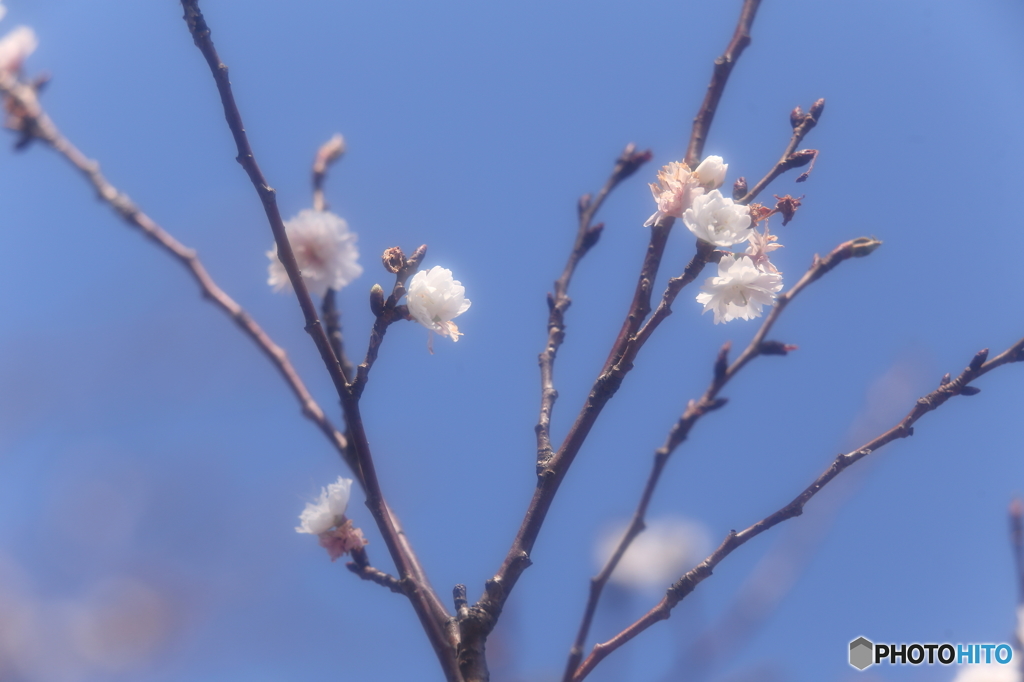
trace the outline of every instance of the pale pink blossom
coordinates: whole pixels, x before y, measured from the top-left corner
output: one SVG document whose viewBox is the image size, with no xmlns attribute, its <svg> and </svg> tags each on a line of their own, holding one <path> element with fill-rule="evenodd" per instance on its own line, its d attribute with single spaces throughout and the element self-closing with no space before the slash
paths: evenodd
<svg viewBox="0 0 1024 682">
<path fill-rule="evenodd" d="M 708 278 L 695 299 L 705 307 L 703 312 L 714 311 L 714 324 L 737 319 L 751 319 L 762 316 L 762 307 L 773 305 L 776 293 L 783 287 L 781 276 L 776 273 L 766 272 L 756 267 L 749 256 L 730 254 L 722 257 L 718 265 L 718 276 Z"/>
<path fill-rule="evenodd" d="M 462 334 L 451 320 L 469 309 L 471 301 L 465 297 L 465 290 L 460 281 L 454 280 L 451 271 L 436 265 L 429 270 L 421 270 L 412 277 L 407 288 L 407 305 L 412 318 L 430 330 L 457 342 Z"/>
<path fill-rule="evenodd" d="M 309 291 L 322 298 L 328 289 L 339 290 L 362 274 L 362 268 L 358 263 L 357 235 L 349 230 L 346 221 L 331 212 L 306 209 L 285 223 L 287 235 L 304 281 Z M 279 258 L 276 245 L 266 254 L 270 260 L 268 283 L 277 291 L 291 289 L 291 283 Z"/>
<path fill-rule="evenodd" d="M 653 225 L 663 217 L 669 216 L 677 218 L 681 218 L 695 197 L 703 193 L 704 189 L 694 177 L 692 172 L 685 163 L 671 162 L 658 172 L 658 184 L 649 184 L 653 196 L 659 209 L 644 223 L 645 228 Z"/>
<path fill-rule="evenodd" d="M 777 249 L 784 246 L 777 243 L 777 236 L 770 234 L 768 227 L 766 223 L 763 235 L 754 228 L 749 236 L 748 245 L 745 254 L 750 257 L 756 267 L 766 272 L 781 274 L 769 259 L 768 254 Z"/>
<path fill-rule="evenodd" d="M 31 28 L 24 26 L 18 26 L 0 39 L 0 72 L 14 73 L 20 70 L 23 62 L 36 48 L 38 43 L 35 33 Z"/>
<path fill-rule="evenodd" d="M 365 546 L 368 542 L 364 537 L 361 530 L 353 525 L 351 520 L 346 519 L 342 524 L 332 529 L 319 534 L 319 544 L 327 550 L 332 561 L 354 550 Z"/>
</svg>

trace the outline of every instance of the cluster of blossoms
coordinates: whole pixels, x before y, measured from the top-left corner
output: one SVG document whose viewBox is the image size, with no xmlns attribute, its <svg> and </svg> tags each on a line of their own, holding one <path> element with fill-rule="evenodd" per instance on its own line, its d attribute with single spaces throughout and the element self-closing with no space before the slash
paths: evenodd
<svg viewBox="0 0 1024 682">
<path fill-rule="evenodd" d="M 731 247 L 748 242 L 745 252 L 722 255 L 718 263 L 718 275 L 707 279 L 696 298 L 704 307 L 704 312 L 713 311 L 715 324 L 736 319 L 753 319 L 762 315 L 763 306 L 772 305 L 782 286 L 781 274 L 769 260 L 768 254 L 781 246 L 766 228 L 762 234 L 753 224 L 748 208 L 722 195 L 718 188 L 723 185 L 728 166 L 720 156 L 708 156 L 692 172 L 685 163 L 671 162 L 658 173 L 659 183 L 650 186 L 659 210 L 644 224 L 648 227 L 664 217 L 680 218 L 691 232 L 699 239 L 718 247 Z"/>
<path fill-rule="evenodd" d="M 296 527 L 296 532 L 317 535 L 321 546 L 327 549 L 332 561 L 349 552 L 368 544 L 360 529 L 354 527 L 351 520 L 345 517 L 353 480 L 339 477 L 337 481 L 322 489 L 319 497 L 316 501 L 308 503 L 300 515 L 300 526 Z"/>
<path fill-rule="evenodd" d="M 287 235 L 304 281 L 310 293 L 323 297 L 329 289 L 339 290 L 361 275 L 362 269 L 358 262 L 357 236 L 342 218 L 330 212 L 307 209 L 285 223 Z M 429 330 L 457 341 L 462 334 L 452 319 L 467 311 L 471 304 L 460 281 L 454 279 L 450 270 L 437 266 L 417 272 L 407 285 L 407 304 L 410 316 Z M 270 260 L 268 284 L 276 291 L 291 290 L 291 283 L 275 246 L 266 254 Z"/>
<path fill-rule="evenodd" d="M 37 47 L 37 39 L 33 30 L 25 26 L 20 26 L 13 29 L 0 39 L 0 72 L 15 73 L 20 70 L 23 62 Z M 0 20 L 6 13 L 6 8 L 0 4 Z"/>
<path fill-rule="evenodd" d="M 331 212 L 306 209 L 290 220 L 285 222 L 286 232 L 304 281 L 310 293 L 323 297 L 328 289 L 339 290 L 361 275 L 363 269 L 358 263 L 357 235 L 350 231 L 345 220 Z M 284 267 L 278 256 L 276 243 L 267 255 L 270 260 L 268 282 L 276 291 L 291 290 L 291 285 Z"/>
</svg>

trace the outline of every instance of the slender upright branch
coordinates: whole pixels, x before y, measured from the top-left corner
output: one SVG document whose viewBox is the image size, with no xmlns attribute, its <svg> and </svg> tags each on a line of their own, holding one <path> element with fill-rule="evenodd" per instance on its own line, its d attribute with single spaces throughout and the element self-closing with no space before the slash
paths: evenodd
<svg viewBox="0 0 1024 682">
<path fill-rule="evenodd" d="M 798 106 L 793 110 L 790 117 L 793 131 L 790 141 L 779 160 L 765 176 L 748 192 L 736 201 L 740 204 L 747 205 L 755 198 L 777 177 L 788 170 L 811 164 L 812 168 L 818 152 L 808 149 L 797 151 L 797 147 L 808 132 L 816 126 L 824 109 L 825 99 L 817 99 L 806 114 Z M 796 181 L 802 183 L 810 173 L 810 169 L 798 177 Z"/>
<path fill-rule="evenodd" d="M 1024 361 L 1024 337 L 998 356 L 988 360 L 988 348 L 978 352 L 959 376 L 951 381 L 949 375 L 944 376 L 936 390 L 919 399 L 903 420 L 889 430 L 848 454 L 839 454 L 825 471 L 787 505 L 740 532 L 731 531 L 718 548 L 699 565 L 685 574 L 667 590 L 665 597 L 646 614 L 606 642 L 595 645 L 590 654 L 572 677 L 573 682 L 581 682 L 606 657 L 655 623 L 668 618 L 673 608 L 711 574 L 716 566 L 736 549 L 750 540 L 785 520 L 801 515 L 807 502 L 845 469 L 889 443 L 913 435 L 915 423 L 927 413 L 938 408 L 954 396 L 961 395 L 967 396 L 976 395 L 980 390 L 969 384 L 979 377 L 1005 364 Z"/>
<path fill-rule="evenodd" d="M 702 158 L 705 142 L 727 82 L 733 68 L 744 50 L 751 42 L 750 30 L 761 0 L 744 0 L 739 19 L 733 36 L 722 56 L 715 60 L 713 72 L 705 98 L 694 120 L 690 139 L 685 158 L 685 163 L 694 169 Z"/>
<path fill-rule="evenodd" d="M 475 605 L 468 609 L 476 625 L 471 633 L 463 632 L 463 645 L 482 649 L 482 643 L 493 628 L 508 596 L 525 569 L 531 564 L 530 554 L 559 486 L 604 407 L 618 389 L 624 377 L 632 368 L 633 360 L 654 326 L 642 340 L 637 334 L 651 310 L 652 289 L 674 219 L 665 215 L 651 226 L 651 235 L 629 311 L 609 355 L 582 408 L 559 449 L 548 457 L 550 445 L 538 440 L 539 455 L 545 461 L 538 468 L 536 488 L 518 532 L 498 572 L 485 583 L 484 593 Z M 761 0 L 745 0 L 737 27 L 724 55 L 716 61 L 708 93 L 695 119 L 685 159 L 692 168 L 698 164 L 720 98 L 734 64 L 750 41 L 749 30 Z M 698 250 L 679 282 L 679 288 L 697 277 L 713 251 L 698 245 Z"/>
<path fill-rule="evenodd" d="M 337 133 L 319 148 L 312 167 L 313 201 L 313 208 L 317 211 L 325 211 L 329 208 L 324 195 L 323 186 L 329 166 L 341 158 L 347 148 L 342 134 Z"/>
<path fill-rule="evenodd" d="M 727 341 L 718 354 L 714 367 L 712 382 L 700 399 L 690 401 L 685 411 L 670 431 L 664 444 L 655 451 L 653 464 L 639 502 L 626 532 L 599 573 L 591 579 L 589 596 L 579 630 L 571 650 L 563 678 L 564 682 L 572 680 L 582 658 L 591 623 L 604 587 L 631 543 L 645 528 L 646 511 L 669 457 L 687 437 L 691 429 L 702 416 L 725 405 L 726 399 L 717 397 L 721 390 L 743 365 L 738 363 L 730 373 L 728 366 L 728 354 L 731 345 Z M 743 355 L 752 358 L 759 354 L 785 354 L 790 348 L 782 344 L 764 344 L 764 338 L 786 305 L 808 284 L 817 279 L 843 261 L 856 255 L 866 255 L 872 251 L 864 248 L 855 254 L 852 246 L 858 239 L 840 245 L 824 259 L 816 257 L 810 269 L 791 291 L 780 297 L 781 303 L 765 320 Z M 664 303 L 673 287 L 670 280 Z M 644 329 L 657 319 L 657 311 Z"/>
<path fill-rule="evenodd" d="M 571 279 L 580 260 L 597 242 L 604 227 L 603 223 L 593 224 L 594 217 L 608 195 L 618 184 L 630 176 L 652 157 L 651 151 L 637 152 L 634 143 L 629 143 L 616 161 L 615 167 L 602 189 L 593 197 L 588 194 L 581 197 L 578 203 L 578 227 L 574 245 L 561 276 L 554 284 L 553 292 L 548 294 L 548 305 L 549 311 L 547 344 L 538 359 L 541 372 L 541 403 L 539 420 L 535 429 L 537 437 L 537 467 L 541 467 L 554 455 L 550 439 L 550 424 L 553 407 L 558 395 L 553 383 L 553 367 L 557 353 L 564 339 L 565 331 L 564 315 L 572 302 L 567 293 Z"/>
<path fill-rule="evenodd" d="M 444 628 L 449 616 L 428 582 L 422 579 L 408 543 L 399 535 L 380 488 L 359 408 L 358 397 L 350 391 L 341 368 L 303 280 L 287 237 L 276 199 L 276 192 L 267 182 L 254 157 L 231 87 L 227 67 L 222 63 L 210 38 L 210 30 L 196 0 L 182 0 L 185 21 L 196 45 L 205 58 L 213 76 L 222 102 L 225 117 L 237 148 L 237 159 L 248 175 L 261 200 L 278 248 L 278 255 L 288 275 L 305 319 L 305 328 L 314 341 L 339 396 L 357 460 L 365 482 L 366 502 L 403 581 L 409 581 L 410 587 L 406 593 L 422 625 L 449 680 L 461 680 L 449 635 Z"/>
</svg>

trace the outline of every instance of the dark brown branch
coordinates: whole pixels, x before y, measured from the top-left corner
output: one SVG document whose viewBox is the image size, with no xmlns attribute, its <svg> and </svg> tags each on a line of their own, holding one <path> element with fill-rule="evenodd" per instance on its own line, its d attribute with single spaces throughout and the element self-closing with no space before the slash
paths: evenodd
<svg viewBox="0 0 1024 682">
<path fill-rule="evenodd" d="M 445 627 L 449 615 L 422 574 L 407 542 L 399 535 L 380 488 L 359 408 L 357 395 L 350 391 L 341 368 L 303 280 L 287 237 L 276 199 L 276 192 L 265 179 L 254 157 L 231 87 L 227 67 L 222 63 L 210 38 L 210 30 L 196 0 L 182 0 L 185 21 L 197 47 L 203 55 L 213 75 L 223 107 L 225 117 L 237 148 L 237 159 L 248 175 L 262 203 L 278 248 L 278 255 L 288 275 L 305 320 L 305 328 L 313 340 L 339 396 L 355 454 L 365 482 L 366 504 L 372 514 L 402 580 L 410 585 L 406 593 L 422 625 L 449 680 L 460 680 L 453 649 Z"/>
<path fill-rule="evenodd" d="M 793 127 L 793 133 L 789 143 L 779 160 L 773 167 L 752 189 L 736 202 L 745 205 L 750 203 L 756 197 L 777 177 L 788 170 L 810 164 L 812 168 L 817 155 L 817 150 L 795 150 L 808 132 L 816 126 L 824 109 L 825 99 L 817 99 L 806 114 L 798 106 L 791 113 L 790 119 Z M 810 167 L 806 172 L 797 178 L 797 182 L 802 182 L 810 174 Z"/>
<path fill-rule="evenodd" d="M 397 266 L 395 283 L 389 297 L 383 301 L 383 290 L 376 284 L 371 293 L 371 309 L 375 316 L 375 321 L 372 328 L 367 350 L 364 360 L 356 369 L 356 374 L 351 387 L 352 394 L 357 398 L 361 395 L 367 381 L 369 372 L 375 362 L 388 327 L 396 321 L 409 318 L 407 306 L 399 305 L 398 301 L 406 294 L 405 284 L 418 268 L 427 251 L 427 245 L 420 245 L 410 257 L 406 258 L 399 248 L 395 247 L 388 249 L 385 255 L 392 255 L 400 265 Z"/>
<path fill-rule="evenodd" d="M 339 359 L 344 378 L 349 382 L 354 375 L 354 368 L 344 351 L 344 345 L 341 327 L 341 317 L 336 305 L 336 291 L 330 287 L 326 292 L 321 305 L 321 311 L 328 336 L 335 357 Z"/>
<path fill-rule="evenodd" d="M 313 422 L 343 457 L 358 481 L 363 485 L 357 463 L 348 455 L 346 438 L 336 429 L 311 395 L 289 360 L 285 351 L 277 345 L 240 305 L 222 290 L 208 273 L 194 250 L 183 245 L 132 202 L 130 198 L 111 184 L 101 172 L 99 163 L 88 158 L 63 136 L 42 108 L 32 87 L 18 82 L 12 74 L 0 71 L 0 91 L 15 102 L 27 121 L 34 137 L 50 146 L 71 164 L 95 189 L 100 199 L 106 203 L 129 225 L 139 230 L 159 247 L 185 267 L 200 289 L 203 296 L 223 311 L 260 350 L 275 367 L 301 406 L 303 415 Z"/>
<path fill-rule="evenodd" d="M 389 574 L 371 566 L 365 548 L 358 548 L 351 552 L 353 561 L 346 564 L 347 568 L 362 579 L 370 581 L 387 588 L 398 594 L 407 594 L 405 583 Z"/>
<path fill-rule="evenodd" d="M 665 597 L 646 614 L 608 641 L 596 645 L 572 678 L 573 682 L 583 680 L 601 660 L 655 623 L 668 618 L 672 609 L 704 580 L 712 574 L 714 568 L 726 557 L 743 544 L 785 520 L 801 515 L 807 502 L 845 469 L 889 443 L 913 435 L 915 423 L 927 413 L 938 408 L 956 395 L 975 395 L 979 390 L 969 384 L 977 378 L 1002 365 L 1014 362 L 1024 361 L 1024 337 L 994 359 L 987 360 L 989 350 L 985 349 L 975 355 L 968 367 L 954 380 L 949 381 L 947 376 L 936 390 L 919 399 L 903 420 L 889 430 L 848 454 L 840 454 L 818 478 L 787 505 L 740 532 L 731 531 L 718 548 L 699 565 L 684 575 L 668 589 Z"/>
<path fill-rule="evenodd" d="M 629 143 L 616 161 L 615 167 L 605 184 L 594 198 L 588 194 L 581 197 L 578 204 L 578 227 L 574 245 L 561 276 L 554 284 L 553 293 L 548 295 L 549 318 L 547 327 L 548 335 L 545 350 L 538 356 L 541 373 L 541 403 L 539 420 L 535 429 L 537 437 L 537 457 L 538 467 L 542 467 L 554 454 L 550 439 L 550 420 L 557 393 L 553 380 L 553 367 L 557 352 L 564 339 L 565 332 L 564 315 L 571 303 L 567 291 L 576 267 L 585 254 L 598 242 L 604 223 L 592 224 L 594 217 L 610 192 L 621 182 L 630 176 L 652 157 L 651 151 L 637 152 L 634 143 Z"/>
<path fill-rule="evenodd" d="M 624 377 L 632 368 L 633 359 L 657 324 L 650 325 L 642 338 L 637 334 L 651 310 L 652 289 L 674 218 L 665 215 L 652 226 L 650 239 L 629 311 L 605 364 L 574 423 L 558 451 L 549 456 L 550 444 L 538 443 L 539 455 L 547 460 L 538 468 L 536 488 L 522 523 L 502 565 L 494 577 L 486 582 L 484 593 L 474 608 L 480 620 L 477 637 L 486 638 L 499 616 L 506 600 L 522 573 L 531 563 L 530 554 L 560 484 L 603 408 L 618 389 Z M 693 168 L 699 163 L 705 140 L 729 75 L 736 61 L 750 41 L 749 30 L 761 0 L 745 0 L 736 29 L 724 55 L 717 60 L 706 97 L 695 119 L 685 160 Z M 676 284 L 678 290 L 698 276 L 713 251 L 709 247 L 698 245 L 697 253 Z M 667 303 L 658 322 L 670 312 Z"/>
<path fill-rule="evenodd" d="M 693 427 L 702 416 L 723 406 L 727 400 L 717 397 L 721 390 L 744 364 L 736 363 L 733 369 L 727 364 L 730 344 L 726 343 L 719 352 L 714 367 L 712 382 L 699 401 L 691 400 L 683 414 L 672 428 L 664 444 L 655 452 L 652 468 L 631 521 L 622 539 L 597 576 L 591 579 L 589 596 L 579 630 L 571 650 L 563 678 L 564 682 L 571 682 L 583 656 L 586 641 L 594 614 L 604 587 L 631 543 L 645 528 L 645 515 L 667 461 L 676 448 L 685 440 Z M 839 263 L 855 255 L 852 246 L 855 240 L 841 245 L 825 258 L 816 258 L 810 269 L 791 291 L 779 298 L 779 302 L 763 323 L 759 331 L 741 356 L 750 359 L 760 354 L 772 354 L 771 349 L 766 352 L 763 340 L 783 309 L 805 286 L 833 268 Z M 666 310 L 671 303 L 669 295 L 675 280 L 671 280 L 663 301 Z M 638 337 L 657 319 L 657 311 L 644 327 Z M 856 255 L 866 255 L 869 250 Z"/>
<path fill-rule="evenodd" d="M 734 34 L 723 55 L 715 60 L 713 72 L 705 98 L 694 120 L 690 139 L 684 162 L 693 169 L 702 159 L 705 142 L 727 82 L 732 70 L 742 53 L 751 41 L 750 30 L 761 0 L 744 0 L 740 15 Z"/>
</svg>

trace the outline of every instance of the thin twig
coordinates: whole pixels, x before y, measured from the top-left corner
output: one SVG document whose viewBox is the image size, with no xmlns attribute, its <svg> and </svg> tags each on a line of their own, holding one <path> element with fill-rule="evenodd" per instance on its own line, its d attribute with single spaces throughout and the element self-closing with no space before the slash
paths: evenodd
<svg viewBox="0 0 1024 682">
<path fill-rule="evenodd" d="M 87 157 L 64 137 L 43 109 L 33 88 L 17 81 L 13 74 L 0 70 L 0 90 L 17 104 L 33 137 L 49 145 L 74 167 L 95 189 L 100 199 L 106 203 L 129 225 L 138 229 L 159 247 L 185 267 L 200 289 L 202 296 L 216 305 L 250 338 L 277 369 L 299 403 L 304 416 L 314 423 L 342 456 L 360 484 L 364 485 L 357 462 L 347 454 L 347 439 L 337 430 L 311 395 L 282 348 L 278 346 L 241 306 L 220 288 L 206 270 L 194 250 L 183 245 L 131 201 L 130 197 L 112 185 L 101 172 L 99 163 Z"/>
<path fill-rule="evenodd" d="M 736 202 L 743 205 L 749 204 L 755 198 L 777 177 L 788 170 L 810 164 L 812 168 L 817 155 L 817 150 L 803 150 L 797 151 L 796 148 L 809 131 L 816 126 L 824 109 L 825 99 L 817 99 L 806 114 L 798 107 L 792 111 L 790 120 L 793 127 L 793 132 L 790 141 L 779 160 L 773 167 L 752 189 Z M 802 182 L 810 174 L 810 169 L 797 178 L 797 182 Z"/>
<path fill-rule="evenodd" d="M 351 551 L 352 561 L 347 563 L 346 567 L 361 578 L 378 584 L 389 589 L 393 592 L 400 594 L 406 594 L 406 587 L 402 581 L 387 573 L 379 570 L 370 565 L 365 548 L 358 548 Z"/>
<path fill-rule="evenodd" d="M 550 424 L 553 407 L 558 394 L 553 381 L 553 368 L 557 352 L 564 339 L 565 333 L 564 315 L 571 303 L 567 291 L 576 267 L 585 254 L 596 244 L 604 227 L 603 223 L 593 224 L 593 219 L 609 193 L 621 182 L 630 176 L 652 157 L 651 151 L 637 152 L 634 143 L 629 143 L 616 161 L 615 167 L 605 184 L 594 198 L 588 194 L 581 197 L 578 204 L 578 227 L 574 245 L 561 276 L 554 284 L 553 292 L 548 295 L 549 318 L 547 327 L 548 337 L 545 349 L 539 356 L 539 364 L 541 372 L 541 401 L 540 414 L 536 428 L 538 468 L 543 466 L 553 455 L 550 437 Z"/>
<path fill-rule="evenodd" d="M 626 532 L 599 573 L 591 579 L 589 595 L 579 630 L 570 652 L 563 678 L 564 682 L 571 682 L 583 657 L 587 636 L 603 590 L 615 569 L 631 543 L 645 528 L 645 515 L 667 461 L 676 448 L 684 441 L 693 427 L 702 416 L 723 406 L 727 401 L 716 396 L 743 365 L 738 363 L 733 372 L 728 371 L 728 353 L 731 345 L 727 342 L 719 352 L 714 367 L 712 382 L 699 400 L 690 402 L 682 415 L 670 431 L 664 444 L 655 451 L 653 464 L 639 502 Z M 783 309 L 805 286 L 836 266 L 840 262 L 856 255 L 868 255 L 870 249 L 855 253 L 852 247 L 855 240 L 840 245 L 824 259 L 816 257 L 810 269 L 791 291 L 780 297 L 780 303 L 764 321 L 761 328 L 741 357 L 749 355 L 751 359 L 764 352 L 763 340 Z M 656 318 L 657 312 L 644 328 L 645 330 Z M 778 344 L 778 348 L 784 353 L 788 347 Z"/>
<path fill-rule="evenodd" d="M 807 502 L 845 469 L 894 440 L 910 437 L 914 432 L 913 425 L 927 413 L 937 408 L 956 395 L 974 396 L 980 390 L 970 385 L 975 379 L 1004 364 L 1024 361 L 1024 337 L 998 356 L 988 361 L 988 350 L 984 349 L 975 355 L 966 369 L 952 382 L 947 374 L 936 390 L 919 399 L 903 420 L 889 430 L 848 454 L 840 454 L 818 478 L 787 505 L 740 532 L 731 531 L 718 548 L 699 565 L 684 575 L 668 589 L 665 597 L 646 614 L 606 642 L 595 645 L 590 654 L 573 676 L 573 682 L 580 682 L 608 655 L 657 622 L 668 618 L 672 609 L 695 589 L 698 584 L 711 575 L 714 568 L 726 557 L 743 544 L 785 520 L 801 515 Z"/>
<path fill-rule="evenodd" d="M 745 49 L 751 42 L 750 30 L 761 0 L 744 0 L 739 19 L 734 34 L 723 55 L 715 60 L 713 72 L 705 98 L 694 120 L 690 140 L 684 162 L 693 169 L 701 161 L 707 136 L 717 110 L 718 105 L 733 67 Z"/>
<path fill-rule="evenodd" d="M 248 175 L 261 200 L 277 245 L 279 258 L 284 266 L 305 319 L 305 328 L 314 341 L 339 396 L 355 453 L 365 481 L 366 504 L 372 514 L 402 580 L 410 584 L 406 593 L 449 680 L 461 680 L 450 639 L 444 627 L 450 617 L 434 591 L 419 570 L 409 545 L 400 537 L 381 491 L 359 407 L 357 396 L 350 390 L 296 263 L 276 201 L 276 192 L 267 182 L 254 157 L 230 84 L 227 67 L 222 63 L 210 38 L 210 30 L 196 0 L 182 0 L 185 21 L 197 47 L 203 55 L 213 75 L 222 103 L 225 117 L 237 148 L 237 159 Z"/>
<path fill-rule="evenodd" d="M 463 632 L 463 644 L 483 647 L 482 643 L 494 626 L 508 596 L 525 569 L 531 564 L 530 554 L 561 482 L 605 405 L 619 388 L 624 377 L 632 368 L 632 361 L 657 324 L 653 325 L 642 339 L 636 334 L 651 311 L 652 289 L 675 218 L 664 216 L 651 227 L 651 235 L 629 311 L 604 366 L 563 443 L 538 469 L 536 488 L 512 545 L 497 573 L 485 583 L 484 593 L 475 605 L 469 609 L 474 625 L 473 633 Z M 685 160 L 692 167 L 698 163 L 722 93 L 734 64 L 750 41 L 749 30 L 761 0 L 745 0 L 737 27 L 724 55 L 716 61 L 707 95 L 695 119 Z M 697 252 L 678 283 L 680 289 L 700 273 L 713 251 L 698 244 Z M 669 313 L 667 304 L 662 318 Z"/>
<path fill-rule="evenodd" d="M 396 321 L 409 318 L 407 306 L 397 303 L 406 293 L 405 284 L 418 268 L 427 252 L 427 245 L 421 245 L 407 259 L 397 246 L 386 251 L 384 255 L 396 259 L 388 267 L 397 275 L 391 294 L 383 301 L 383 290 L 376 286 L 371 293 L 371 309 L 375 316 L 375 321 L 372 328 L 366 354 L 363 361 L 356 369 L 350 390 L 356 398 L 360 396 L 368 379 L 369 372 L 375 362 L 388 327 Z"/>
<path fill-rule="evenodd" d="M 341 158 L 346 148 L 344 139 L 339 132 L 320 147 L 314 160 L 312 171 L 313 197 L 313 208 L 317 211 L 327 211 L 329 206 L 325 199 L 323 187 L 328 167 Z"/>
</svg>

